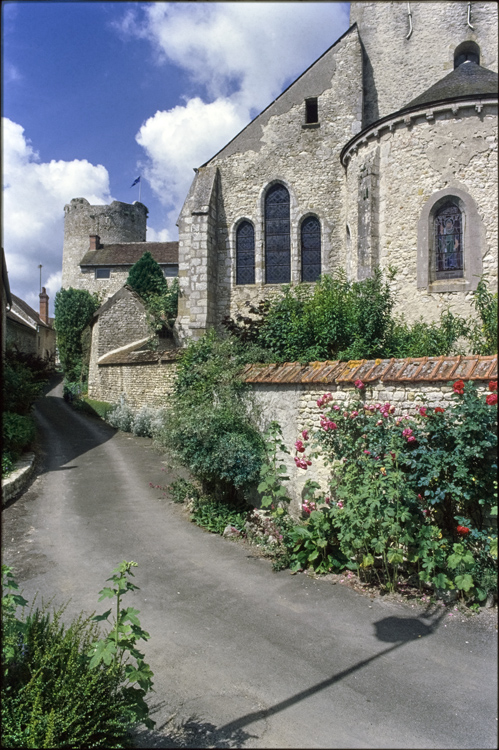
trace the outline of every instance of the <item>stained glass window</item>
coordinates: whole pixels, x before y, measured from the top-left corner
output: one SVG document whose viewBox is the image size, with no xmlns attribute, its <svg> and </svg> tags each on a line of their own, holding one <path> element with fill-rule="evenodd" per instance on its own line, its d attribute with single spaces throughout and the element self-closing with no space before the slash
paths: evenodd
<svg viewBox="0 0 499 750">
<path fill-rule="evenodd" d="M 458 278 L 463 276 L 463 268 L 462 215 L 460 209 L 453 203 L 447 203 L 439 210 L 434 219 L 435 229 L 435 275 L 436 279 Z"/>
<path fill-rule="evenodd" d="M 266 283 L 290 283 L 290 200 L 288 190 L 282 184 L 276 184 L 268 190 L 265 200 L 265 277 Z"/>
<path fill-rule="evenodd" d="M 301 276 L 303 282 L 314 282 L 318 280 L 321 274 L 321 230 L 319 220 L 315 217 L 309 217 L 302 223 L 301 230 L 301 255 L 302 267 Z"/>
<path fill-rule="evenodd" d="M 245 220 L 238 226 L 236 234 L 236 284 L 255 284 L 255 256 L 254 227 L 250 222 Z"/>
</svg>

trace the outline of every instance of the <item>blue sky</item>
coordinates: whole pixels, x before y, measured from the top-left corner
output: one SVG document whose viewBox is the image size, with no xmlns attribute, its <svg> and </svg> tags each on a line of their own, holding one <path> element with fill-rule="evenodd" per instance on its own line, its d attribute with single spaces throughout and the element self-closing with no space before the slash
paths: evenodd
<svg viewBox="0 0 499 750">
<path fill-rule="evenodd" d="M 61 279 L 64 205 L 75 197 L 85 197 L 93 204 L 139 200 L 138 187 L 130 187 L 137 175 L 142 175 L 141 201 L 149 208 L 147 240 L 177 240 L 176 222 L 196 168 L 210 158 L 319 57 L 348 27 L 349 3 L 187 2 L 22 2 L 2 2 L 2 88 L 3 244 L 12 291 L 38 310 L 40 270 L 52 304 Z"/>
</svg>

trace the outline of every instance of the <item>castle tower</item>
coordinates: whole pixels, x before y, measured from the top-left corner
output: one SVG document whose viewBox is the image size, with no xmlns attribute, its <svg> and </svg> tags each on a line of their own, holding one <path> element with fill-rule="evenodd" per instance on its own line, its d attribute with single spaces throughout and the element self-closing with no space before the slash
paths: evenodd
<svg viewBox="0 0 499 750">
<path fill-rule="evenodd" d="M 81 288 L 81 276 L 79 265 L 82 258 L 89 249 L 90 235 L 98 235 L 101 243 L 106 244 L 136 242 L 146 242 L 146 224 L 148 212 L 146 206 L 138 202 L 131 204 L 115 201 L 108 205 L 92 205 L 84 198 L 74 198 L 64 208 L 65 218 L 62 275 L 62 288 L 72 287 Z"/>
<path fill-rule="evenodd" d="M 363 127 L 400 109 L 454 69 L 456 51 L 461 46 L 478 52 L 480 66 L 498 72 L 497 33 L 498 14 L 496 2 L 469 2 L 452 0 L 451 2 L 352 2 L 350 8 L 350 24 L 357 23 L 363 49 L 364 63 L 363 87 L 364 93 Z"/>
</svg>

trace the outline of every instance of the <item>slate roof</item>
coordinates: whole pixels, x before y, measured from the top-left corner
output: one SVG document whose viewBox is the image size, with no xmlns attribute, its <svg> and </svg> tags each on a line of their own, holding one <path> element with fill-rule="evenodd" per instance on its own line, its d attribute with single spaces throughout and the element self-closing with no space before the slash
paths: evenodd
<svg viewBox="0 0 499 750">
<path fill-rule="evenodd" d="M 104 244 L 96 250 L 88 251 L 84 256 L 80 262 L 80 267 L 87 266 L 131 266 L 140 259 L 145 252 L 149 251 L 156 262 L 161 265 L 178 263 L 178 241 L 173 242 L 146 242 L 111 244 Z"/>
<path fill-rule="evenodd" d="M 406 105 L 404 109 L 416 106 L 420 106 L 445 100 L 488 95 L 498 95 L 498 74 L 470 61 L 462 64 Z"/>
<path fill-rule="evenodd" d="M 389 382 L 438 382 L 458 379 L 467 380 L 488 380 L 497 377 L 497 355 L 485 356 L 469 355 L 471 356 L 447 356 L 399 359 L 360 360 L 345 362 L 334 361 L 314 362 L 304 365 L 296 362 L 292 363 L 261 365 L 252 364 L 246 366 L 243 376 L 247 383 L 271 383 L 354 384 L 358 378 L 367 385 L 376 381 Z"/>
</svg>

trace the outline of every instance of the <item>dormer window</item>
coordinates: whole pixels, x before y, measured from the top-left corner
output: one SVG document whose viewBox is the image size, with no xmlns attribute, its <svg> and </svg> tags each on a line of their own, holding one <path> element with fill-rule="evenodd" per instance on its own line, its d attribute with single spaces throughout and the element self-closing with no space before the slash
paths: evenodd
<svg viewBox="0 0 499 750">
<path fill-rule="evenodd" d="M 454 55 L 454 69 L 466 62 L 473 62 L 479 65 L 480 63 L 480 48 L 474 41 L 465 41 L 456 48 Z"/>
<path fill-rule="evenodd" d="M 319 122 L 318 113 L 318 101 L 317 96 L 313 98 L 309 98 L 305 100 L 305 124 L 316 124 Z"/>
</svg>

